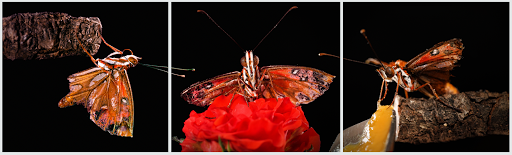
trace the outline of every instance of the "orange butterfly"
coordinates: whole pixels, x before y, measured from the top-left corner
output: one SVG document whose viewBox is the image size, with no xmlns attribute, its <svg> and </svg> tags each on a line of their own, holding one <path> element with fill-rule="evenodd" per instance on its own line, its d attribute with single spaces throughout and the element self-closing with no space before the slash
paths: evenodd
<svg viewBox="0 0 512 155">
<path fill-rule="evenodd" d="M 329 74 L 320 70 L 312 68 L 299 66 L 280 65 L 274 66 L 266 66 L 259 69 L 257 65 L 259 61 L 258 57 L 254 55 L 251 50 L 247 50 L 241 62 L 243 67 L 242 72 L 237 71 L 225 74 L 200 82 L 195 83 L 181 93 L 181 97 L 191 104 L 202 106 L 208 106 L 217 97 L 221 95 L 226 95 L 230 93 L 236 93 L 241 95 L 250 101 L 257 98 L 279 98 L 290 97 L 291 102 L 297 105 L 302 104 L 308 104 L 320 96 L 327 91 L 335 76 Z"/>
<path fill-rule="evenodd" d="M 90 119 L 103 130 L 108 132 L 113 135 L 128 137 L 133 137 L 134 111 L 134 106 L 131 88 L 126 69 L 136 66 L 141 58 L 134 55 L 130 49 L 126 49 L 121 51 L 111 46 L 100 36 L 105 44 L 115 51 L 103 59 L 94 59 L 80 43 L 80 45 L 89 56 L 96 66 L 92 68 L 73 74 L 68 77 L 70 84 L 70 93 L 60 100 L 58 106 L 62 108 L 78 104 L 83 104 L 87 109 L 90 114 Z M 122 55 L 125 50 L 131 51 L 131 55 L 122 56 L 119 58 L 113 58 L 114 55 Z"/>
<path fill-rule="evenodd" d="M 289 97 L 292 102 L 297 105 L 302 104 L 308 104 L 320 96 L 327 91 L 335 76 L 329 74 L 320 70 L 308 67 L 283 65 L 262 67 L 261 69 L 257 66 L 259 62 L 259 58 L 253 54 L 254 50 L 245 50 L 245 56 L 240 60 L 243 67 L 242 72 L 237 71 L 225 74 L 200 82 L 195 83 L 181 93 L 181 97 L 191 104 L 202 106 L 206 106 L 212 103 L 215 98 L 221 95 L 226 95 L 232 93 L 240 94 L 245 97 L 247 101 L 252 101 L 257 98 L 280 98 Z M 220 28 L 216 22 L 203 10 L 197 10 L 206 15 Z M 289 11 L 298 7 L 294 6 L 285 13 L 285 16 Z M 284 17 L 274 26 L 274 29 Z"/>
</svg>

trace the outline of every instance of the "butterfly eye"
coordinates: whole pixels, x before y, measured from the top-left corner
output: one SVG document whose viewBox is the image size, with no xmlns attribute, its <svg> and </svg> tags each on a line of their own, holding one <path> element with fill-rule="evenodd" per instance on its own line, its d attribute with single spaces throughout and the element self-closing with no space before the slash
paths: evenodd
<svg viewBox="0 0 512 155">
<path fill-rule="evenodd" d="M 385 72 L 386 76 L 389 77 L 393 77 L 394 76 L 394 72 L 392 68 L 390 67 L 386 67 Z"/>
<path fill-rule="evenodd" d="M 136 57 L 129 57 L 128 60 L 133 66 L 135 66 L 139 63 L 137 62 L 142 58 Z"/>
<path fill-rule="evenodd" d="M 432 56 L 436 56 L 435 55 L 439 54 L 439 50 L 438 49 L 434 49 L 431 53 Z"/>
<path fill-rule="evenodd" d="M 240 61 L 242 65 L 242 66 L 246 67 L 247 66 L 246 61 L 246 57 L 244 57 L 246 56 L 242 57 Z"/>
<path fill-rule="evenodd" d="M 254 60 L 254 64 L 256 67 L 259 63 L 259 58 L 255 55 L 254 54 L 254 58 L 253 62 Z"/>
</svg>

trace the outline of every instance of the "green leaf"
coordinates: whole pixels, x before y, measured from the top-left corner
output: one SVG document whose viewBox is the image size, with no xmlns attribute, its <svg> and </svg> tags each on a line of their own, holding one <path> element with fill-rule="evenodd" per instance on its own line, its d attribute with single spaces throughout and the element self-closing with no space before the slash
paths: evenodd
<svg viewBox="0 0 512 155">
<path fill-rule="evenodd" d="M 218 142 L 221 148 L 222 148 L 222 152 L 227 152 L 229 151 L 225 149 L 220 136 L 219 134 L 218 138 Z"/>
<path fill-rule="evenodd" d="M 184 140 L 184 138 L 179 139 L 177 136 L 173 136 L 173 140 L 181 144 Z"/>
<path fill-rule="evenodd" d="M 229 152 L 233 152 L 235 151 L 231 148 L 230 143 L 228 140 L 227 145 L 227 151 Z"/>
</svg>

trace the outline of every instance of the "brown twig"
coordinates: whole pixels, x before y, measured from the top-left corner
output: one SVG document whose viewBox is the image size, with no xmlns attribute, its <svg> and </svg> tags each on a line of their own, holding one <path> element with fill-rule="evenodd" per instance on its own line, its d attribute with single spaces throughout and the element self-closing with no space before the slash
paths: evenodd
<svg viewBox="0 0 512 155">
<path fill-rule="evenodd" d="M 7 59 L 13 60 L 18 59 L 28 60 L 35 59 L 46 59 L 57 58 L 80 55 L 86 56 L 87 55 L 79 46 L 76 36 L 78 37 L 86 49 L 93 55 L 97 53 L 101 43 L 101 39 L 99 34 L 101 31 L 101 23 L 98 17 L 73 17 L 65 13 L 43 12 L 38 13 L 20 13 L 12 15 L 8 17 L 3 17 L 3 53 Z"/>
<path fill-rule="evenodd" d="M 399 132 L 397 142 L 411 143 L 415 144 L 424 143 L 433 143 L 454 141 L 471 137 L 491 135 L 509 135 L 509 95 L 507 92 L 499 93 L 495 93 L 487 91 L 475 91 L 471 92 L 466 92 L 454 95 L 446 95 L 441 98 L 453 106 L 463 110 L 459 112 L 440 103 L 434 98 L 428 99 L 418 98 L 401 99 L 399 107 Z"/>
</svg>

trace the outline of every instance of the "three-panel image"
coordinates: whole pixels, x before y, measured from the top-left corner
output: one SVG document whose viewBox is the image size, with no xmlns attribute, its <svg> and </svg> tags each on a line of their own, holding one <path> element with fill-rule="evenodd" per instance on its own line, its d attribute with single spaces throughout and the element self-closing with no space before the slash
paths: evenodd
<svg viewBox="0 0 512 155">
<path fill-rule="evenodd" d="M 340 152 L 509 152 L 509 2 L 479 3 L 390 2 L 386 3 L 355 2 L 160 2 L 2 2 L 2 40 L 2 152 Z"/>
</svg>

